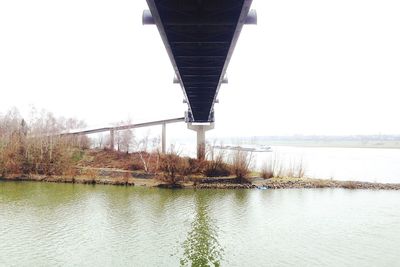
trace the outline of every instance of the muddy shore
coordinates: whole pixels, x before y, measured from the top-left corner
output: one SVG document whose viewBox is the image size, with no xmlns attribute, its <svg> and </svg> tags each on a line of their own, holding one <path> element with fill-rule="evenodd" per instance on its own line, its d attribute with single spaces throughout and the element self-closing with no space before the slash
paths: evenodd
<svg viewBox="0 0 400 267">
<path fill-rule="evenodd" d="M 238 178 L 230 177 L 213 178 L 195 177 L 183 177 L 182 180 L 175 184 L 170 184 L 165 182 L 160 175 L 126 171 L 122 170 L 108 169 L 97 169 L 89 175 L 86 174 L 74 177 L 60 176 L 28 175 L 24 176 L 18 175 L 9 175 L 5 177 L 0 177 L 1 181 L 31 181 L 42 182 L 65 183 L 90 184 L 116 185 L 123 186 L 139 186 L 169 188 L 184 188 L 207 189 L 249 189 L 253 188 L 272 189 L 285 189 L 294 188 L 298 189 L 317 188 L 334 188 L 357 189 L 384 190 L 400 190 L 400 184 L 375 183 L 355 181 L 343 181 L 319 179 L 299 178 L 278 178 L 264 179 L 256 177 L 249 178 L 247 182 L 239 182 Z"/>
</svg>

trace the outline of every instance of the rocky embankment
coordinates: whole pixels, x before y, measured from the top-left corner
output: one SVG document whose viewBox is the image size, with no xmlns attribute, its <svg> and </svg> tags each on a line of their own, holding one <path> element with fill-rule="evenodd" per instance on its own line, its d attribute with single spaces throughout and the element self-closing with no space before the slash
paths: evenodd
<svg viewBox="0 0 400 267">
<path fill-rule="evenodd" d="M 394 184 L 376 183 L 353 181 L 344 181 L 302 178 L 273 178 L 269 179 L 251 178 L 245 181 L 231 177 L 209 178 L 193 178 L 187 177 L 181 181 L 174 184 L 168 184 L 160 178 L 163 176 L 152 174 L 145 174 L 141 172 L 135 172 L 102 168 L 94 168 L 89 170 L 86 169 L 78 175 L 74 177 L 33 175 L 23 176 L 13 175 L 5 177 L 0 177 L 0 180 L 17 181 L 34 181 L 43 182 L 66 183 L 95 184 L 133 186 L 141 186 L 167 188 L 184 188 L 207 189 L 250 189 L 255 188 L 272 189 L 333 188 L 356 189 L 383 190 L 400 190 L 400 184 Z"/>
<path fill-rule="evenodd" d="M 191 187 L 198 189 L 247 189 L 256 188 L 256 186 L 252 184 L 241 184 L 223 183 L 215 183 L 211 184 L 203 183 L 198 183 L 200 184 L 195 184 Z"/>
<path fill-rule="evenodd" d="M 369 182 L 351 181 L 324 180 L 322 179 L 290 178 L 274 178 L 255 183 L 259 186 L 264 186 L 271 189 L 299 188 L 335 188 L 356 189 L 387 190 L 400 190 L 400 184 L 374 183 Z"/>
<path fill-rule="evenodd" d="M 28 176 L 12 176 L 0 177 L 0 181 L 30 181 L 39 182 L 62 183 L 86 184 L 92 184 L 115 185 L 127 185 L 132 186 L 136 184 L 132 179 L 121 177 L 113 177 L 115 178 L 107 177 L 109 178 L 101 177 L 96 178 L 92 177 L 82 177 L 84 176 L 76 177 L 53 176 L 35 175 L 30 175 Z"/>
</svg>

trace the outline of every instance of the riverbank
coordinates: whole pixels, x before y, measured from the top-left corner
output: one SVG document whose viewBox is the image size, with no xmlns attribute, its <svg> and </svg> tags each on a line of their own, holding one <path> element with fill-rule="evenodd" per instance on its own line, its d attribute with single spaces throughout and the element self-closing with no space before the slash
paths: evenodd
<svg viewBox="0 0 400 267">
<path fill-rule="evenodd" d="M 286 172 L 268 173 L 267 169 L 264 177 L 274 176 L 268 179 L 261 178 L 263 172 L 252 172 L 250 168 L 242 166 L 248 166 L 250 162 L 246 154 L 238 154 L 232 159 L 226 159 L 217 156 L 211 160 L 199 160 L 181 157 L 176 154 L 161 155 L 157 153 L 148 153 L 144 152 L 126 153 L 108 150 L 88 150 L 75 151 L 74 163 L 60 175 L 17 174 L 12 174 L 3 175 L 0 180 L 7 181 L 27 181 L 61 183 L 93 184 L 171 188 L 218 189 L 249 189 L 253 188 L 274 189 L 299 188 L 332 188 L 386 190 L 400 190 L 400 184 L 392 184 L 350 181 L 343 181 L 305 178 L 303 172 L 290 169 Z M 247 177 L 241 179 L 235 177 Z M 296 178 L 291 176 L 301 177 Z"/>
<path fill-rule="evenodd" d="M 255 188 L 270 189 L 304 189 L 327 188 L 361 189 L 376 190 L 400 190 L 400 184 L 375 183 L 356 181 L 344 181 L 321 179 L 299 178 L 278 178 L 264 179 L 257 177 L 249 177 L 246 182 L 240 182 L 236 177 L 215 177 L 211 178 L 193 177 L 186 177 L 174 184 L 165 182 L 162 177 L 156 174 L 147 174 L 139 172 L 132 172 L 128 171 L 102 168 L 91 170 L 92 176 L 84 175 L 72 177 L 62 176 L 27 175 L 28 176 L 11 175 L 4 177 L 0 177 L 0 181 L 31 181 L 38 182 L 61 183 L 92 184 L 127 186 L 141 186 L 148 187 L 171 188 L 202 189 L 251 189 Z"/>
</svg>

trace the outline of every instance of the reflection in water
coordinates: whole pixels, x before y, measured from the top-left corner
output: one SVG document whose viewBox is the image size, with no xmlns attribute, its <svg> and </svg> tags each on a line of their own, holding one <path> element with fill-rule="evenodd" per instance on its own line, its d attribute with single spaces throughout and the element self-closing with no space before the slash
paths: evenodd
<svg viewBox="0 0 400 267">
<path fill-rule="evenodd" d="M 196 214 L 194 220 L 191 225 L 191 230 L 188 234 L 186 239 L 183 243 L 184 254 L 180 262 L 181 266 L 219 266 L 222 259 L 222 249 L 218 241 L 217 229 L 208 213 L 206 202 L 207 200 L 206 195 L 202 194 L 198 194 L 195 198 L 196 204 Z"/>
</svg>

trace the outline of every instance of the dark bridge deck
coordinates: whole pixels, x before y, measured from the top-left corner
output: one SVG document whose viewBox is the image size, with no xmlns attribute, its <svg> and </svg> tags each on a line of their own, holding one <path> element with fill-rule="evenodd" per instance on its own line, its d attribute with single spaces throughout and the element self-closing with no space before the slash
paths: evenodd
<svg viewBox="0 0 400 267">
<path fill-rule="evenodd" d="M 189 106 L 188 119 L 194 122 L 209 122 L 214 120 L 213 108 L 220 85 L 225 75 L 226 69 L 237 40 L 250 8 L 251 0 L 147 0 L 150 10 L 160 32 L 175 70 L 175 74 L 183 89 L 186 100 Z"/>
</svg>

